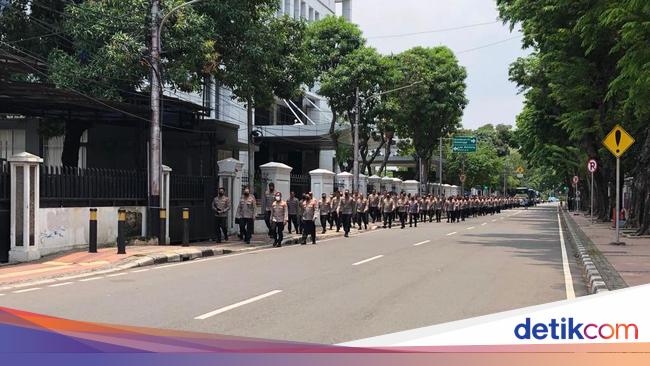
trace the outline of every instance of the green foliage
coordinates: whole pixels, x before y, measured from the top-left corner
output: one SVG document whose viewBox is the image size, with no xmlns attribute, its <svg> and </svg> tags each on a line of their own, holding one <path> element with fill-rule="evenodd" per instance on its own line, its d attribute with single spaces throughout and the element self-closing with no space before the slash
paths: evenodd
<svg viewBox="0 0 650 366">
<path fill-rule="evenodd" d="M 456 130 L 460 124 L 463 111 L 468 102 L 465 96 L 465 84 L 466 72 L 464 67 L 460 66 L 452 51 L 446 47 L 425 48 L 417 47 L 395 56 L 395 61 L 399 74 L 396 85 L 403 86 L 411 86 L 389 95 L 395 106 L 394 118 L 396 122 L 396 131 L 400 137 L 410 139 L 419 158 L 429 159 L 437 146 L 439 137 L 446 136 Z"/>
<path fill-rule="evenodd" d="M 342 61 L 349 54 L 365 45 L 366 40 L 362 37 L 362 33 L 357 25 L 347 21 L 342 17 L 328 16 L 320 20 L 312 23 L 308 28 L 305 44 L 309 52 L 314 58 L 317 72 L 321 75 L 335 69 Z"/>
</svg>

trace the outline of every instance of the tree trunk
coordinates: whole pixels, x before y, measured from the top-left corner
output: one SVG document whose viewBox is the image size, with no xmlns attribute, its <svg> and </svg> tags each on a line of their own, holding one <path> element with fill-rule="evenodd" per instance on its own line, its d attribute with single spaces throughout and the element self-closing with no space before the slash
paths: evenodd
<svg viewBox="0 0 650 366">
<path fill-rule="evenodd" d="M 392 143 L 392 139 L 389 139 L 386 143 L 386 147 L 385 152 L 384 159 L 377 173 L 380 177 L 386 167 L 389 159 L 390 153 L 390 147 Z"/>
<path fill-rule="evenodd" d="M 372 164 L 375 160 L 381 149 L 382 149 L 386 142 L 384 137 L 382 137 L 382 139 L 381 143 L 373 153 L 370 158 L 366 161 L 364 161 L 364 166 L 362 170 L 362 171 L 366 171 L 367 169 L 368 175 L 368 176 L 372 175 L 372 171 L 371 166 Z"/>
<path fill-rule="evenodd" d="M 80 140 L 84 132 L 87 128 L 85 124 L 78 121 L 66 121 L 65 133 L 63 149 L 61 158 L 63 166 L 74 167 L 78 167 L 79 159 Z"/>
<path fill-rule="evenodd" d="M 255 146 L 253 143 L 253 139 L 252 134 L 254 125 L 253 120 L 253 110 L 252 101 L 249 99 L 247 102 L 247 118 L 248 140 L 248 183 L 249 189 L 253 194 L 255 187 L 254 183 L 255 163 L 254 155 L 255 151 Z"/>
<path fill-rule="evenodd" d="M 637 167 L 634 178 L 632 211 L 635 220 L 638 224 L 638 229 L 635 235 L 645 235 L 650 233 L 650 189 L 649 185 L 650 177 L 650 131 L 647 131 L 645 141 L 640 153 L 640 157 L 637 161 Z"/>
</svg>

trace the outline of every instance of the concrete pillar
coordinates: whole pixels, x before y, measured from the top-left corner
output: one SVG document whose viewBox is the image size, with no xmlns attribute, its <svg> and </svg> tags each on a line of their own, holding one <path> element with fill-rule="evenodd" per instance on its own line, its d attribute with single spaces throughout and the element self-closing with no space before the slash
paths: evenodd
<svg viewBox="0 0 650 366">
<path fill-rule="evenodd" d="M 363 194 L 365 195 L 363 196 L 367 195 L 368 185 L 368 178 L 367 176 L 363 174 L 359 174 L 359 187 L 358 191 Z"/>
<path fill-rule="evenodd" d="M 408 194 L 414 195 L 418 194 L 419 182 L 415 180 L 406 180 L 408 181 L 404 181 L 402 185 L 402 189 Z"/>
<path fill-rule="evenodd" d="M 263 182 L 267 183 L 262 188 L 262 194 L 268 190 L 268 183 L 274 183 L 276 192 L 281 192 L 283 199 L 289 197 L 290 189 L 290 175 L 293 168 L 283 163 L 270 162 L 260 166 L 262 183 Z M 257 198 L 263 199 L 263 197 L 259 197 Z"/>
<path fill-rule="evenodd" d="M 393 178 L 391 177 L 386 176 L 381 179 L 381 192 L 392 192 L 393 190 Z"/>
<path fill-rule="evenodd" d="M 402 180 L 398 178 L 393 178 L 393 185 L 395 192 L 400 193 L 403 189 L 402 184 Z"/>
<path fill-rule="evenodd" d="M 377 176 L 378 175 L 373 175 L 368 178 L 368 189 L 377 191 L 378 193 L 382 191 L 380 185 L 381 181 L 381 177 Z"/>
<path fill-rule="evenodd" d="M 244 163 L 233 158 L 228 158 L 217 162 L 219 169 L 218 178 L 219 176 L 219 187 L 223 187 L 227 196 L 229 197 L 231 202 L 230 209 L 230 213 L 228 217 L 228 228 L 230 233 L 238 231 L 238 226 L 236 229 L 234 222 L 234 218 L 236 213 L 236 209 L 241 199 L 242 189 L 242 179 Z"/>
<path fill-rule="evenodd" d="M 161 199 L 161 207 L 167 210 L 167 217 L 165 225 L 166 226 L 165 230 L 166 236 L 166 243 L 170 243 L 169 227 L 170 207 L 170 177 L 172 170 L 169 166 L 162 165 L 162 170 L 163 174 L 162 176 Z"/>
<path fill-rule="evenodd" d="M 323 169 L 317 169 L 309 172 L 311 179 L 311 191 L 313 194 L 315 199 L 320 199 L 322 193 L 331 194 L 334 190 L 334 177 L 337 175 L 331 171 Z"/>
<path fill-rule="evenodd" d="M 9 262 L 25 262 L 39 259 L 41 257 L 40 250 L 40 233 L 38 217 L 40 202 L 39 182 L 40 172 L 40 164 L 44 161 L 40 157 L 26 152 L 22 152 L 9 158 L 11 179 L 10 224 L 10 241 Z"/>
<path fill-rule="evenodd" d="M 346 190 L 352 191 L 353 178 L 354 178 L 353 174 L 352 174 L 348 172 L 343 172 L 336 175 L 336 179 L 337 185 L 339 189 L 342 193 Z"/>
</svg>

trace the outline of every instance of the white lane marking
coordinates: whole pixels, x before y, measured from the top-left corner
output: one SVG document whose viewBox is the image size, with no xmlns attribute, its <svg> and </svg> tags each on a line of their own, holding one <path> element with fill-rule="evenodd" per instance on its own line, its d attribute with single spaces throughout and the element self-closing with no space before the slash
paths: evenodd
<svg viewBox="0 0 650 366">
<path fill-rule="evenodd" d="M 122 272 L 120 273 L 112 274 L 105 276 L 108 277 L 115 277 L 124 275 L 128 274 L 126 272 Z"/>
<path fill-rule="evenodd" d="M 429 243 L 430 241 L 431 240 L 427 240 L 417 243 L 413 244 L 413 246 L 418 246 Z"/>
<path fill-rule="evenodd" d="M 136 270 L 130 272 L 132 273 L 137 273 L 149 271 L 151 269 L 139 269 L 141 270 Z"/>
<path fill-rule="evenodd" d="M 476 228 L 473 226 L 466 228 L 466 230 L 471 230 Z"/>
<path fill-rule="evenodd" d="M 377 256 L 360 261 L 352 264 L 354 266 L 355 266 L 369 262 L 383 257 L 383 255 L 377 255 Z"/>
<path fill-rule="evenodd" d="M 69 285 L 74 283 L 72 282 L 65 282 L 63 283 L 59 283 L 50 285 L 47 287 L 59 287 Z"/>
<path fill-rule="evenodd" d="M 480 225 L 483 226 L 487 225 L 487 222 L 485 222 Z"/>
<path fill-rule="evenodd" d="M 563 231 L 559 213 L 558 212 L 557 216 L 559 228 L 560 241 L 562 254 L 562 261 L 567 299 L 575 299 L 575 292 L 574 292 L 572 276 L 570 270 L 566 248 L 566 247 L 563 235 Z"/>
<path fill-rule="evenodd" d="M 498 219 L 494 219 L 490 221 L 495 222 L 498 221 L 496 220 Z"/>
<path fill-rule="evenodd" d="M 282 292 L 282 290 L 274 290 L 264 294 L 233 304 L 198 316 L 193 319 L 198 320 L 204 320 L 211 317 L 222 313 L 253 302 L 261 300 L 265 298 Z"/>
<path fill-rule="evenodd" d="M 5 294 L 0 294 L 0 298 L 2 296 L 5 296 Z"/>
<path fill-rule="evenodd" d="M 42 289 L 38 287 L 34 287 L 36 288 L 31 288 L 20 290 L 13 291 L 13 293 L 17 294 L 22 293 L 34 291 Z"/>
<path fill-rule="evenodd" d="M 457 232 L 453 232 L 446 234 L 446 236 L 449 236 L 457 234 Z"/>
<path fill-rule="evenodd" d="M 100 277 L 93 277 L 79 280 L 79 282 L 85 282 L 101 279 L 105 277 L 102 276 L 98 276 Z"/>
</svg>

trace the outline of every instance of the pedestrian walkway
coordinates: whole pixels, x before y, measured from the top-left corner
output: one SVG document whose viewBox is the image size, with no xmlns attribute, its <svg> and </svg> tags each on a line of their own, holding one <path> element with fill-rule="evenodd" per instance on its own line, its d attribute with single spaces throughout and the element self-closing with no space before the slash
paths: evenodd
<svg viewBox="0 0 650 366">
<path fill-rule="evenodd" d="M 641 237 L 625 236 L 621 235 L 621 241 L 625 242 L 626 246 L 617 246 L 609 244 L 614 241 L 615 234 L 611 223 L 595 222 L 593 224 L 588 216 L 570 214 L 569 216 L 589 239 L 629 286 L 641 285 L 650 283 L 650 237 Z"/>
</svg>

